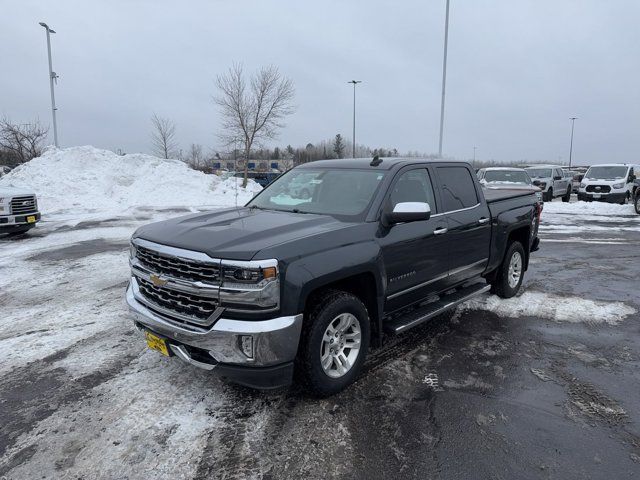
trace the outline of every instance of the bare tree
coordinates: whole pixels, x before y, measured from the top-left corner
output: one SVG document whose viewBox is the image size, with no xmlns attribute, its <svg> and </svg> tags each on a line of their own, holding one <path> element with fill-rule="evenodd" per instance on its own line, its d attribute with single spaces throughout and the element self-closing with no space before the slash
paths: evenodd
<svg viewBox="0 0 640 480">
<path fill-rule="evenodd" d="M 0 150 L 2 150 L 9 156 L 14 158 L 16 163 L 24 163 L 42 154 L 44 140 L 48 133 L 48 129 L 41 126 L 38 120 L 32 122 L 27 124 L 14 124 L 7 118 L 0 119 Z"/>
<path fill-rule="evenodd" d="M 177 145 L 175 139 L 176 128 L 174 123 L 170 119 L 161 117 L 154 113 L 151 119 L 153 128 L 151 136 L 153 152 L 158 156 L 165 159 L 174 158 L 177 153 Z"/>
<path fill-rule="evenodd" d="M 203 153 L 202 145 L 198 144 L 191 144 L 191 145 L 187 154 L 186 161 L 188 165 L 197 170 L 202 169 L 204 166 L 205 159 Z"/>
<path fill-rule="evenodd" d="M 226 74 L 218 76 L 216 83 L 219 90 L 219 95 L 213 99 L 222 109 L 222 125 L 223 133 L 219 136 L 226 146 L 239 142 L 243 145 L 245 162 L 244 178 L 243 187 L 247 185 L 248 165 L 252 146 L 262 140 L 276 138 L 279 129 L 283 127 L 285 117 L 294 112 L 293 100 L 294 96 L 293 81 L 281 75 L 275 66 L 262 67 L 259 71 L 250 77 L 248 84 L 241 64 L 234 64 Z"/>
</svg>

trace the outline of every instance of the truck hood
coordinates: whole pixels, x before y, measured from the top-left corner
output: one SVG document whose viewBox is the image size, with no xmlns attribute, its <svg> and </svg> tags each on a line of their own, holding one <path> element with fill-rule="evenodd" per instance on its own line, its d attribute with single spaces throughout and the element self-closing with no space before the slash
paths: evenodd
<svg viewBox="0 0 640 480">
<path fill-rule="evenodd" d="M 141 227 L 134 233 L 133 237 L 173 247 L 202 252 L 214 258 L 241 260 L 250 260 L 261 250 L 305 237 L 343 228 L 348 225 L 329 216 L 253 209 L 243 207 L 196 214 L 154 223 Z"/>
<path fill-rule="evenodd" d="M 5 196 L 9 197 L 13 196 L 34 195 L 35 193 L 28 189 L 16 187 L 4 186 L 0 185 L 0 198 Z"/>
</svg>

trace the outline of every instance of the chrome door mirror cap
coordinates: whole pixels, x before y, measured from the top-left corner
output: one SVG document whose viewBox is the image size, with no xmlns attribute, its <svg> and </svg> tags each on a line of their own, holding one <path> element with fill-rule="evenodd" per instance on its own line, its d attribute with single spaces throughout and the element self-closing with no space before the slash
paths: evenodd
<svg viewBox="0 0 640 480">
<path fill-rule="evenodd" d="M 383 216 L 383 222 L 386 226 L 390 226 L 394 224 L 418 221 L 424 221 L 429 219 L 431 214 L 430 205 L 426 202 L 400 202 L 395 205 L 392 212 L 388 213 Z"/>
</svg>

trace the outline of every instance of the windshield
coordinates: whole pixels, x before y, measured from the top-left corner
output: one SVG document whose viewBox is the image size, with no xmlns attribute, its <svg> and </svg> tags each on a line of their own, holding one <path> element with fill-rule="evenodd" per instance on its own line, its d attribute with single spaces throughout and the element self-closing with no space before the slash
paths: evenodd
<svg viewBox="0 0 640 480">
<path fill-rule="evenodd" d="M 548 178 L 552 177 L 552 170 L 548 168 L 527 168 L 526 171 L 532 179 L 533 178 Z"/>
<path fill-rule="evenodd" d="M 491 183 L 513 183 L 520 184 L 531 185 L 531 180 L 529 176 L 525 171 L 517 170 L 487 170 L 484 178 L 486 182 Z"/>
<path fill-rule="evenodd" d="M 354 220 L 363 214 L 373 199 L 378 187 L 385 176 L 385 172 L 370 170 L 348 169 L 305 169 L 293 169 L 280 177 L 264 189 L 260 194 L 247 204 L 247 206 L 271 210 L 286 211 L 297 213 L 314 213 L 348 217 Z"/>
<path fill-rule="evenodd" d="M 598 166 L 594 167 L 590 167 L 586 173 L 584 178 L 591 179 L 600 179 L 613 180 L 618 179 L 625 178 L 627 174 L 628 167 L 620 166 Z"/>
</svg>

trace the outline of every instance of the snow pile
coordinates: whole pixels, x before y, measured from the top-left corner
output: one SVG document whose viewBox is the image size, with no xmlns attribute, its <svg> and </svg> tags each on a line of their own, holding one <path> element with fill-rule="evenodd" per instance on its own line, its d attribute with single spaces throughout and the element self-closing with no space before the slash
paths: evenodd
<svg viewBox="0 0 640 480">
<path fill-rule="evenodd" d="M 520 317 L 540 317 L 559 322 L 617 325 L 630 315 L 636 313 L 635 309 L 622 302 L 607 302 L 590 300 L 579 297 L 566 297 L 538 292 L 525 292 L 521 295 L 508 299 L 502 299 L 494 295 L 484 295 L 466 302 L 459 307 L 461 311 L 470 310 L 488 310 L 500 316 L 515 318 Z"/>
<path fill-rule="evenodd" d="M 230 178 L 223 180 L 215 175 L 208 175 L 190 168 L 179 160 L 167 160 L 144 154 L 130 154 L 122 156 L 90 146 L 82 146 L 63 149 L 50 148 L 41 156 L 15 169 L 0 179 L 0 185 L 26 187 L 35 191 L 38 196 L 40 210 L 44 213 L 63 210 L 100 210 L 119 211 L 132 207 L 233 206 L 237 204 L 242 205 L 252 198 L 262 188 L 251 179 L 246 189 L 241 187 L 242 179 Z"/>
<path fill-rule="evenodd" d="M 580 201 L 572 203 L 568 203 L 555 201 L 556 202 L 544 202 L 543 217 L 547 214 L 561 214 L 584 215 L 636 215 L 632 203 L 626 205 L 614 204 L 602 202 L 590 202 Z"/>
</svg>

